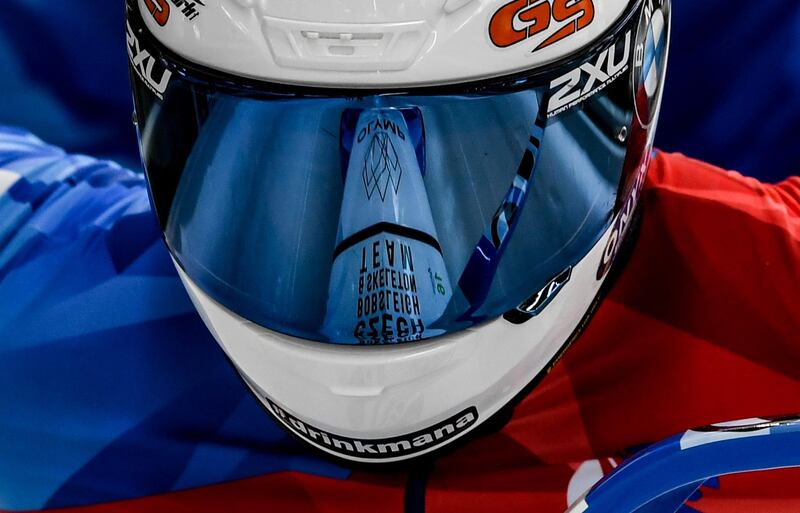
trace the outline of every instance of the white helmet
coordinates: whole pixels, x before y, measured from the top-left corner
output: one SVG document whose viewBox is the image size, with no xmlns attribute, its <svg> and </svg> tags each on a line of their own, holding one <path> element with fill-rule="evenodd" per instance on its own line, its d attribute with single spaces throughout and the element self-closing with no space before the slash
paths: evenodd
<svg viewBox="0 0 800 513">
<path fill-rule="evenodd" d="M 545 374 L 588 320 L 632 220 L 649 162 L 667 58 L 670 12 L 668 0 L 127 0 L 127 40 L 142 153 L 155 210 L 179 273 L 204 321 L 253 393 L 285 428 L 325 453 L 354 462 L 387 463 L 428 455 L 475 430 Z"/>
</svg>

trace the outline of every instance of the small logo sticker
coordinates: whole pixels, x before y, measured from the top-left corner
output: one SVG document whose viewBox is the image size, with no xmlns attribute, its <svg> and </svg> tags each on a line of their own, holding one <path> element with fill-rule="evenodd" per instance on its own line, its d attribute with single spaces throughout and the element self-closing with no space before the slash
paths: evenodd
<svg viewBox="0 0 800 513">
<path fill-rule="evenodd" d="M 187 20 L 192 21 L 199 16 L 200 12 L 198 6 L 205 7 L 205 3 L 201 0 L 171 0 L 175 7 L 181 10 L 181 12 Z"/>
<path fill-rule="evenodd" d="M 660 100 L 668 51 L 668 36 L 669 2 L 647 0 L 643 8 L 638 28 L 634 53 L 633 74 L 633 86 L 636 115 L 642 127 L 646 128 L 651 125 L 655 117 L 655 112 Z"/>
<path fill-rule="evenodd" d="M 163 96 L 169 85 L 172 76 L 172 72 L 165 68 L 147 49 L 142 47 L 129 22 L 126 27 L 127 31 L 126 35 L 128 55 L 131 65 L 138 76 L 157 97 L 163 100 Z"/>
<path fill-rule="evenodd" d="M 460 435 L 475 425 L 478 419 L 478 413 L 476 407 L 470 407 L 435 425 L 409 434 L 383 439 L 359 439 L 337 435 L 311 425 L 301 420 L 266 398 L 269 410 L 284 426 L 309 443 L 341 457 L 373 461 L 406 459 L 444 444 Z"/>
<path fill-rule="evenodd" d="M 548 107 L 548 118 L 558 115 L 584 102 L 602 91 L 624 74 L 628 70 L 632 36 L 630 30 L 615 43 L 611 45 L 598 55 L 594 61 L 588 61 L 564 75 L 553 80 L 550 85 L 551 98 Z"/>
<path fill-rule="evenodd" d="M 605 247 L 596 276 L 597 280 L 601 280 L 607 275 L 621 248 L 623 240 L 633 223 L 635 211 L 638 204 L 650 163 L 649 151 L 647 155 L 643 160 L 640 165 L 634 178 L 634 182 L 630 192 L 624 202 L 621 210 L 617 215 L 614 221 L 610 236 Z"/>
<path fill-rule="evenodd" d="M 167 0 L 143 0 L 148 10 L 160 27 L 161 26 L 165 26 L 169 20 L 170 12 L 170 6 Z"/>
<path fill-rule="evenodd" d="M 492 42 L 496 47 L 505 48 L 515 45 L 531 38 L 537 37 L 541 39 L 531 52 L 535 52 L 563 40 L 587 27 L 593 22 L 595 13 L 593 0 L 514 0 L 505 4 L 493 14 L 489 26 L 489 35 Z"/>
<path fill-rule="evenodd" d="M 205 3 L 201 0 L 144 0 L 146 7 L 159 26 L 165 26 L 169 20 L 171 11 L 170 2 L 176 7 L 187 20 L 191 21 L 198 17 L 200 13 L 198 6 L 205 7 Z"/>
<path fill-rule="evenodd" d="M 390 183 L 395 193 L 398 192 L 401 178 L 403 172 L 397 152 L 389 134 L 383 130 L 374 133 L 365 154 L 363 169 L 363 177 L 367 198 L 370 199 L 376 191 L 380 195 L 381 201 L 385 201 L 386 196 Z"/>
</svg>

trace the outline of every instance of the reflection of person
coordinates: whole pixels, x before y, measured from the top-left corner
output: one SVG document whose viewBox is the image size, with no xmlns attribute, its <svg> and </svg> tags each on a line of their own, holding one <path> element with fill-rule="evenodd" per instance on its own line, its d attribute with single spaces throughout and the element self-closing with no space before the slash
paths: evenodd
<svg viewBox="0 0 800 513">
<path fill-rule="evenodd" d="M 421 339 L 432 331 L 430 326 L 442 316 L 452 293 L 426 191 L 421 167 L 406 117 L 419 121 L 421 114 L 417 109 L 404 113 L 396 109 L 369 109 L 349 116 L 355 123 L 351 129 L 353 141 L 348 157 L 339 223 L 339 235 L 334 252 L 323 332 L 329 339 L 363 344 L 407 342 Z M 414 209 L 402 208 L 409 204 L 416 205 Z"/>
<path fill-rule="evenodd" d="M 464 509 L 561 511 L 566 505 L 566 491 L 580 460 L 610 457 L 691 426 L 719 420 L 800 410 L 796 369 L 798 316 L 800 184 L 796 178 L 772 187 L 678 156 L 656 153 L 644 184 L 641 234 L 598 313 L 562 361 L 516 409 L 509 423 L 418 471 L 383 474 L 355 473 L 322 460 L 277 429 L 242 391 L 189 308 L 161 246 L 142 179 L 110 164 L 68 157 L 27 135 L 4 132 L 2 239 L 0 258 L 0 320 L 5 341 L 0 400 L 8 414 L 0 417 L 7 475 L 0 482 L 4 509 L 32 509 L 134 499 L 186 488 L 186 492 L 131 501 L 129 507 L 172 507 L 180 502 L 196 506 L 222 496 L 227 506 L 277 505 L 300 510 L 333 504 L 348 509 Z M 336 392 L 376 402 L 382 391 L 363 386 L 394 372 L 398 381 L 409 380 L 408 367 L 360 366 Z M 385 425 L 402 423 L 436 399 L 421 393 L 399 403 L 346 412 L 364 425 L 376 419 L 357 418 L 367 410 Z M 274 414 L 314 441 L 340 448 L 370 445 L 360 438 L 334 437 L 272 404 Z M 327 345 L 307 387 L 316 394 L 344 354 Z M 474 423 L 471 410 L 411 439 L 414 445 Z M 481 365 L 484 372 L 513 347 L 513 340 L 496 338 Z M 431 389 L 460 361 L 455 357 L 444 365 L 427 369 Z M 223 327 L 219 311 L 207 306 L 204 314 L 213 331 Z M 718 494 L 734 493 L 749 481 L 723 481 Z M 584 104 L 587 115 L 596 115 L 608 95 Z M 626 200 L 608 228 L 622 231 Z M 283 351 L 291 352 L 313 344 L 287 339 Z M 603 240 L 598 257 L 615 254 L 616 245 Z M 558 308 L 568 289 L 557 291 L 546 309 Z M 197 489 L 193 487 L 254 476 L 253 480 Z M 529 368 L 517 362 L 518 381 L 530 381 Z M 138 105 L 145 141 L 151 128 Z M 239 350 L 219 340 L 233 360 Z M 196 300 L 209 293 L 189 284 Z M 154 185 L 154 203 L 158 206 L 162 184 Z M 485 228 L 475 225 L 473 245 Z M 636 158 L 650 159 L 644 144 Z M 572 284 L 582 276 L 576 263 Z M 590 277 L 603 274 L 593 265 Z M 564 169 L 575 177 L 582 169 Z M 637 161 L 632 171 L 647 169 Z M 388 349 L 402 355 L 403 346 Z"/>
</svg>

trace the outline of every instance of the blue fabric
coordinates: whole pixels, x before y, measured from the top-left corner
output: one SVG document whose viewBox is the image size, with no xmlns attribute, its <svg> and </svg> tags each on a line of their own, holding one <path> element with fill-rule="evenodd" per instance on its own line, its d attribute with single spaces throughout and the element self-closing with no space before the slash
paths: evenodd
<svg viewBox="0 0 800 513">
<path fill-rule="evenodd" d="M 40 0 L 4 0 L 0 16 L 0 124 L 24 127 L 48 141 L 73 153 L 79 152 L 114 160 L 132 169 L 139 169 L 139 162 L 135 131 L 131 121 L 132 105 L 127 73 L 127 56 L 124 33 L 124 0 L 91 0 L 81 3 Z"/>
<path fill-rule="evenodd" d="M 656 146 L 679 152 L 771 181 L 799 171 L 790 151 L 800 130 L 800 95 L 796 94 L 800 74 L 800 3 L 795 0 L 764 0 L 732 3 L 728 0 L 673 0 L 673 34 L 665 99 Z M 131 124 L 132 109 L 128 85 L 122 0 L 88 0 L 81 3 L 38 0 L 3 0 L 0 24 L 0 123 L 25 127 L 52 144 L 74 151 L 113 159 L 134 170 L 139 168 L 134 129 Z"/>
<path fill-rule="evenodd" d="M 66 154 L 22 132 L 0 128 L 0 177 L 20 176 L 0 200 L 0 446 L 0 511 L 70 506 L 136 497 L 289 469 L 342 478 L 349 473 L 311 456 L 272 422 L 244 387 L 195 312 L 168 257 L 148 201 L 143 178 L 112 163 Z"/>
<path fill-rule="evenodd" d="M 795 0 L 761 0 L 753 2 L 732 2 L 728 0 L 673 0 L 673 29 L 664 101 L 656 144 L 664 150 L 676 151 L 768 181 L 777 181 L 800 172 L 794 149 L 800 129 L 800 46 L 800 3 Z"/>
</svg>

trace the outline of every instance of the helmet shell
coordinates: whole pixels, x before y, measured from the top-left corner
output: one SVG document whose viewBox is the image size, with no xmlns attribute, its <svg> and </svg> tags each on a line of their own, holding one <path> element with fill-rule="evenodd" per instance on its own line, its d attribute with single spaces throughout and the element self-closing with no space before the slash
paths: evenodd
<svg viewBox="0 0 800 513">
<path fill-rule="evenodd" d="M 561 59 L 592 43 L 605 33 L 624 12 L 631 0 L 335 0 L 166 0 L 136 0 L 148 28 L 158 40 L 175 52 L 193 62 L 230 73 L 274 82 L 337 87 L 387 87 L 436 85 L 495 77 L 530 69 Z"/>
</svg>

